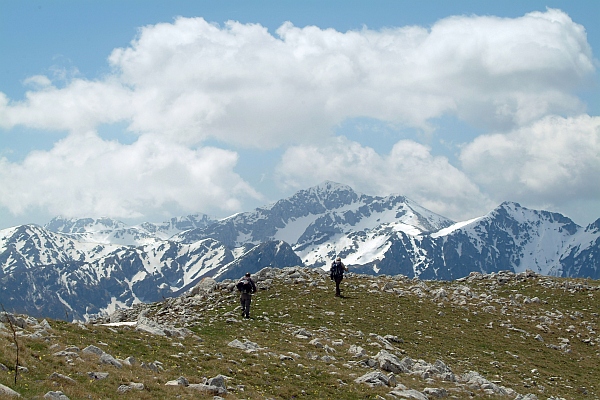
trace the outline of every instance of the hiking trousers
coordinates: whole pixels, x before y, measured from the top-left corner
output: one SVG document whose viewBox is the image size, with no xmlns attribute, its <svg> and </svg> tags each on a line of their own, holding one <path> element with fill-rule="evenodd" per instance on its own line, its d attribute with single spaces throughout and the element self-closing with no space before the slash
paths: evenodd
<svg viewBox="0 0 600 400">
<path fill-rule="evenodd" d="M 334 276 L 334 280 L 336 285 L 336 296 L 341 296 L 340 285 L 341 282 L 343 278 L 343 276 Z"/>
<path fill-rule="evenodd" d="M 240 301 L 242 309 L 242 316 L 246 318 L 249 318 L 251 299 L 252 298 L 250 293 L 242 293 L 240 297 Z"/>
</svg>

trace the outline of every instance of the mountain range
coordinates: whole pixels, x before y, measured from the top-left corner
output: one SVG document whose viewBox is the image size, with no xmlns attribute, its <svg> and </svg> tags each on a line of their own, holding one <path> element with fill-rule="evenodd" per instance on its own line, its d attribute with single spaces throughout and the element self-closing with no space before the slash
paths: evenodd
<svg viewBox="0 0 600 400">
<path fill-rule="evenodd" d="M 525 208 L 514 202 L 504 202 L 486 215 L 468 221 L 456 222 L 427 210 L 404 196 L 392 195 L 381 197 L 357 193 L 348 186 L 332 182 L 325 182 L 269 205 L 218 220 L 202 214 L 176 218 L 160 224 L 149 223 L 133 226 L 108 218 L 90 218 L 76 219 L 57 217 L 44 226 L 24 225 L 0 230 L 0 301 L 6 309 L 31 315 L 71 320 L 86 320 L 143 302 L 151 302 L 178 295 L 193 288 L 202 278 L 209 277 L 219 280 L 238 277 L 247 272 L 255 272 L 267 266 L 278 268 L 300 265 L 327 269 L 331 260 L 340 255 L 352 272 L 374 275 L 403 275 L 425 279 L 451 280 L 467 276 L 472 272 L 492 273 L 504 270 L 522 272 L 528 269 L 543 275 L 600 278 L 600 219 L 584 228 L 561 214 Z"/>
</svg>

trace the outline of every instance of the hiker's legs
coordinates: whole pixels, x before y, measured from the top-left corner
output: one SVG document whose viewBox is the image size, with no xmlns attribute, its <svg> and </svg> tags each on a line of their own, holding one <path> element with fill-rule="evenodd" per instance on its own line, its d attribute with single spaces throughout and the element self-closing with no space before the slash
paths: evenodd
<svg viewBox="0 0 600 400">
<path fill-rule="evenodd" d="M 249 318 L 251 299 L 251 295 L 249 294 L 244 293 L 241 297 L 242 305 L 242 316 Z"/>
<path fill-rule="evenodd" d="M 340 286 L 341 280 L 342 282 L 342 277 L 337 277 L 335 278 L 336 288 L 336 296 L 341 296 Z"/>
</svg>

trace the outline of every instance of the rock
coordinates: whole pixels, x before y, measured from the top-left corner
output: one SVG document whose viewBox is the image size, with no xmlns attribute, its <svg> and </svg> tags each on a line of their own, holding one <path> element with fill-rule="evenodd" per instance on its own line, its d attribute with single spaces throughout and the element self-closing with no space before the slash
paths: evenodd
<svg viewBox="0 0 600 400">
<path fill-rule="evenodd" d="M 6 386 L 2 384 L 0 384 L 0 395 L 10 397 L 21 397 L 21 395 L 17 392 Z"/>
<path fill-rule="evenodd" d="M 114 357 L 106 353 L 105 353 L 100 356 L 99 362 L 102 364 L 112 365 L 118 368 L 122 368 L 122 363 L 114 358 Z"/>
<path fill-rule="evenodd" d="M 123 360 L 123 364 L 127 366 L 131 366 L 135 365 L 137 361 L 136 361 L 135 357 L 130 356 Z"/>
<path fill-rule="evenodd" d="M 208 385 L 213 386 L 220 387 L 218 388 L 226 389 L 226 383 L 227 377 L 223 375 L 220 374 L 210 379 L 207 382 Z"/>
<path fill-rule="evenodd" d="M 405 357 L 402 361 L 396 356 L 390 353 L 385 350 L 381 350 L 375 357 L 375 359 L 378 363 L 381 370 L 397 373 L 405 373 L 409 372 L 411 367 L 413 363 L 412 359 Z"/>
<path fill-rule="evenodd" d="M 144 390 L 144 384 L 142 383 L 133 382 L 129 382 L 129 387 L 130 387 L 135 390 Z"/>
<path fill-rule="evenodd" d="M 92 379 L 97 380 L 106 379 L 109 375 L 109 373 L 103 372 L 88 372 L 87 375 Z"/>
<path fill-rule="evenodd" d="M 129 391 L 133 389 L 128 385 L 123 385 L 125 384 L 121 385 L 117 388 L 117 392 L 121 394 L 128 392 Z"/>
<path fill-rule="evenodd" d="M 44 399 L 61 400 L 69 400 L 69 396 L 68 398 L 62 391 L 48 391 L 43 397 Z"/>
<path fill-rule="evenodd" d="M 95 354 L 100 356 L 105 353 L 104 352 L 104 351 L 96 346 L 92 345 L 88 346 L 82 350 L 82 353 L 89 354 Z"/>
<path fill-rule="evenodd" d="M 231 342 L 227 344 L 229 345 L 227 346 L 241 349 L 247 352 L 251 352 L 260 350 L 261 349 L 257 344 L 246 339 L 245 338 L 243 343 L 237 339 L 236 339 Z"/>
<path fill-rule="evenodd" d="M 218 375 L 209 379 L 203 384 L 190 384 L 187 388 L 199 391 L 205 394 L 211 394 L 215 396 L 218 395 L 227 394 L 226 383 L 227 377 L 223 375 Z"/>
<path fill-rule="evenodd" d="M 463 375 L 462 375 L 460 380 L 466 384 L 470 388 L 476 390 L 481 390 L 485 393 L 489 395 L 504 395 L 502 396 L 516 395 L 515 391 L 496 384 L 489 381 L 483 377 L 475 371 L 470 371 Z"/>
<path fill-rule="evenodd" d="M 403 398 L 421 400 L 428 400 L 428 397 L 424 394 L 416 390 L 412 389 L 396 389 L 392 391 L 389 394 L 393 396 Z"/>
<path fill-rule="evenodd" d="M 297 337 L 298 338 L 304 339 L 308 339 L 312 337 L 313 335 L 311 332 L 303 328 L 301 328 L 293 332 L 293 335 Z"/>
<path fill-rule="evenodd" d="M 423 393 L 429 398 L 444 398 L 448 396 L 446 389 L 442 388 L 424 388 Z"/>
<path fill-rule="evenodd" d="M 66 382 L 73 384 L 76 384 L 76 381 L 72 378 L 68 376 L 55 372 L 54 372 L 50 375 L 49 375 L 48 379 L 55 381 L 59 381 Z"/>
<path fill-rule="evenodd" d="M 143 368 L 148 369 L 156 373 L 159 373 L 162 368 L 157 362 L 152 362 L 148 363 L 142 362 L 140 366 Z"/>
<path fill-rule="evenodd" d="M 124 384 L 119 386 L 117 390 L 118 393 L 123 393 L 127 392 L 131 390 L 144 390 L 144 384 L 142 383 L 138 383 L 130 382 L 130 383 L 126 385 Z"/>
<path fill-rule="evenodd" d="M 204 294 L 211 293 L 217 285 L 217 282 L 212 278 L 207 278 L 204 278 L 194 286 L 190 293 L 193 296 L 200 294 Z"/>
<path fill-rule="evenodd" d="M 225 394 L 225 391 L 221 388 L 214 386 L 203 384 L 190 384 L 187 388 L 199 391 L 204 394 L 210 394 L 214 395 Z"/>
<path fill-rule="evenodd" d="M 189 382 L 185 377 L 181 376 L 175 380 L 169 381 L 164 384 L 167 386 L 182 386 L 186 387 L 189 386 Z"/>
<path fill-rule="evenodd" d="M 354 357 L 358 358 L 366 356 L 366 352 L 362 347 L 355 345 L 351 345 L 349 349 L 348 348 L 348 353 L 352 355 Z"/>
<path fill-rule="evenodd" d="M 45 319 L 39 324 L 45 331 L 52 330 L 52 329 L 50 325 L 46 319 Z"/>
<path fill-rule="evenodd" d="M 354 380 L 357 383 L 362 383 L 366 384 L 371 387 L 386 386 L 396 386 L 396 381 L 395 376 L 392 374 L 387 375 L 379 371 L 374 371 L 366 374 Z"/>
<path fill-rule="evenodd" d="M 59 351 L 52 354 L 55 356 L 62 357 L 62 356 L 70 358 L 75 358 L 79 357 L 79 354 L 77 352 Z"/>
</svg>

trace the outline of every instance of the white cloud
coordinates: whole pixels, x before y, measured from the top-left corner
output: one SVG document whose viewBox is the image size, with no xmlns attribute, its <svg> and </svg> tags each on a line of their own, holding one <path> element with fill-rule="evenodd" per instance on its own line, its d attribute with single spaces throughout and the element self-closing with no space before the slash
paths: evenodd
<svg viewBox="0 0 600 400">
<path fill-rule="evenodd" d="M 227 212 L 240 211 L 242 199 L 261 197 L 233 171 L 237 161 L 237 155 L 232 152 L 214 148 L 202 148 L 193 150 L 146 135 L 131 145 L 104 141 L 92 132 L 84 135 L 71 135 L 59 142 L 49 151 L 34 151 L 21 163 L 12 163 L 0 158 L 0 204 L 16 215 L 34 209 L 46 209 L 54 215 L 81 216 L 109 216 L 119 218 L 137 218 L 171 209 L 173 216 L 181 212 L 213 211 Z"/>
<path fill-rule="evenodd" d="M 493 196 L 497 198 L 511 199 L 549 206 L 565 205 L 569 202 L 600 198 L 600 117 L 581 115 L 576 117 L 565 118 L 556 116 L 549 116 L 526 127 L 521 128 L 507 134 L 497 134 L 480 136 L 462 150 L 460 157 L 465 172 L 476 182 Z"/>
<path fill-rule="evenodd" d="M 0 92 L 0 128 L 9 129 L 18 126 L 71 132 L 50 151 L 33 152 L 18 164 L 0 158 L 0 204 L 16 214 L 32 208 L 45 208 L 57 214 L 129 217 L 173 207 L 183 211 L 238 210 L 244 199 L 261 197 L 235 172 L 237 153 L 213 148 L 193 148 L 207 142 L 222 141 L 236 147 L 272 148 L 291 145 L 281 162 L 278 180 L 289 187 L 302 188 L 328 179 L 346 183 L 365 193 L 381 194 L 400 193 L 441 214 L 456 219 L 476 215 L 504 200 L 549 198 L 558 203 L 575 197 L 598 198 L 598 156 L 597 117 L 567 117 L 581 114 L 584 106 L 574 93 L 591 79 L 596 70 L 584 28 L 561 11 L 551 9 L 514 18 L 458 16 L 441 19 L 429 29 L 417 26 L 343 32 L 311 26 L 300 28 L 285 22 L 273 36 L 261 25 L 230 22 L 221 27 L 199 18 L 178 18 L 174 22 L 145 26 L 127 48 L 115 49 L 108 58 L 112 73 L 92 80 L 75 75 L 34 76 L 24 81 L 30 88 L 23 101 L 13 101 Z M 453 115 L 473 126 L 509 134 L 484 136 L 465 147 L 461 157 L 466 173 L 452 166 L 445 157 L 434 157 L 428 148 L 411 141 L 400 141 L 384 156 L 365 145 L 331 137 L 336 127 L 347 119 L 364 117 L 427 130 L 432 119 Z M 102 140 L 93 133 L 100 125 L 118 123 L 140 136 L 132 146 Z"/>
<path fill-rule="evenodd" d="M 98 81 L 75 79 L 61 89 L 45 85 L 40 90 L 29 92 L 25 101 L 14 104 L 0 104 L 0 116 L 8 118 L 4 125 L 22 124 L 41 128 L 83 131 L 104 123 L 128 121 L 132 131 L 159 133 L 181 143 L 198 143 L 211 137 L 241 146 L 275 147 L 287 143 L 309 142 L 330 135 L 333 127 L 347 118 L 369 117 L 428 129 L 428 120 L 447 114 L 454 114 L 477 126 L 505 129 L 526 124 L 550 113 L 566 115 L 582 112 L 583 105 L 571 93 L 588 79 L 594 71 L 592 55 L 584 29 L 559 10 L 548 10 L 513 19 L 492 17 L 460 16 L 440 20 L 429 29 L 414 26 L 378 31 L 368 30 L 341 32 L 309 26 L 301 29 L 285 22 L 272 36 L 262 25 L 230 22 L 221 27 L 199 18 L 179 18 L 173 23 L 164 23 L 143 27 L 129 47 L 114 50 L 108 59 L 114 73 Z"/>
<path fill-rule="evenodd" d="M 498 204 L 492 204 L 462 172 L 452 166 L 445 157 L 434 157 L 427 147 L 412 141 L 404 140 L 396 143 L 388 155 L 379 155 L 374 150 L 343 138 L 337 138 L 326 146 L 310 146 L 306 145 L 291 147 L 285 152 L 277 169 L 279 183 L 283 186 L 296 189 L 305 188 L 325 180 L 330 180 L 348 184 L 356 190 L 367 194 L 386 195 L 393 193 L 404 195 L 425 207 L 440 214 L 457 220 L 469 218 L 485 212 Z"/>
</svg>

